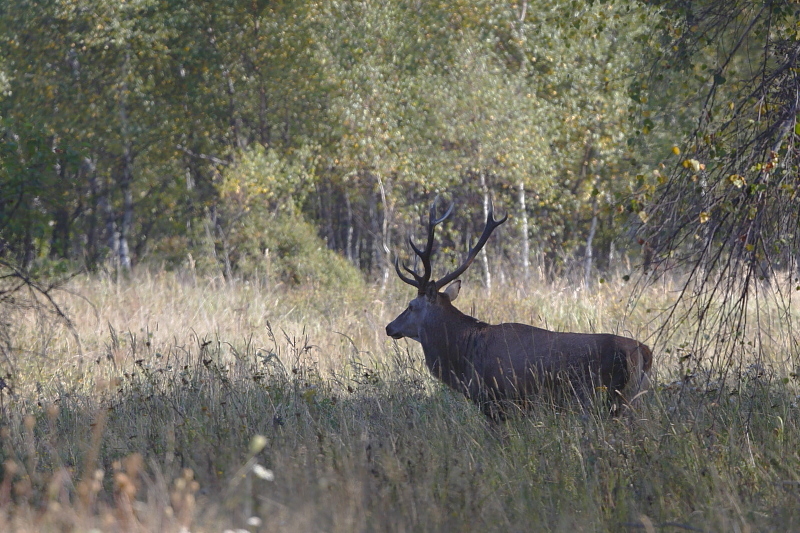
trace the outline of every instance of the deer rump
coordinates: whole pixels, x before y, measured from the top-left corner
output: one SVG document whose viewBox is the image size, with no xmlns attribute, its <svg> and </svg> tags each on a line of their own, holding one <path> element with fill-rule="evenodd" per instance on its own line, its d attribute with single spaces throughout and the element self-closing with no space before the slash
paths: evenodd
<svg viewBox="0 0 800 533">
<path fill-rule="evenodd" d="M 648 373 L 652 364 L 652 353 L 647 346 L 632 339 L 610 334 L 592 334 L 555 332 L 519 323 L 507 323 L 496 325 L 480 323 L 463 332 L 462 339 L 444 339 L 454 357 L 446 359 L 436 356 L 437 350 L 430 354 L 426 353 L 426 363 L 434 376 L 480 405 L 487 414 L 493 413 L 497 403 L 523 404 L 534 399 L 562 401 L 574 397 L 584 405 L 602 397 L 614 413 L 620 406 L 633 400 L 646 385 Z M 423 336 L 422 340 L 423 350 L 429 344 Z"/>
</svg>

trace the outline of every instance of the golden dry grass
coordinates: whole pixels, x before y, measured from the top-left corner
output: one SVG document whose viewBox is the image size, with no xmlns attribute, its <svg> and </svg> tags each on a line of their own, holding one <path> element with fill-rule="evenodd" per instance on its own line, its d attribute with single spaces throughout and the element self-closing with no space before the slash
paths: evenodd
<svg viewBox="0 0 800 533">
<path fill-rule="evenodd" d="M 417 344 L 386 338 L 383 326 L 403 309 L 412 291 L 398 282 L 382 293 L 376 287 L 349 294 L 278 288 L 180 274 L 143 272 L 119 285 L 106 279 L 78 278 L 61 299 L 74 321 L 80 345 L 64 325 L 17 315 L 15 324 L 19 350 L 13 359 L 12 390 L 3 392 L 0 449 L 4 468 L 0 485 L 0 531 L 218 531 L 241 528 L 251 531 L 584 530 L 790 530 L 800 528 L 800 414 L 792 372 L 798 356 L 782 357 L 795 343 L 777 319 L 765 321 L 771 365 L 763 371 L 746 366 L 728 382 L 683 382 L 679 345 L 692 337 L 692 330 L 655 347 L 659 386 L 646 396 L 639 412 L 619 419 L 543 403 L 498 428 L 489 425 L 475 407 L 429 378 Z M 576 284 L 548 284 L 539 280 L 536 284 L 496 287 L 491 296 L 475 282 L 465 286 L 457 305 L 489 322 L 520 321 L 559 330 L 619 332 L 652 343 L 662 310 L 670 304 L 677 288 L 667 283 L 654 285 L 630 308 L 630 285 L 615 279 L 586 292 Z M 781 312 L 771 307 L 759 311 L 768 317 Z"/>
</svg>

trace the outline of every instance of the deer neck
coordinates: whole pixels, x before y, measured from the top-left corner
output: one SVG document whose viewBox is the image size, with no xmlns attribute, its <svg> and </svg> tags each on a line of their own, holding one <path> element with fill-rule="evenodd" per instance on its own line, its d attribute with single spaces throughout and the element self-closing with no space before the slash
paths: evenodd
<svg viewBox="0 0 800 533">
<path fill-rule="evenodd" d="M 475 342 L 475 337 L 486 324 L 462 312 L 451 305 L 431 312 L 434 314 L 425 321 L 425 326 L 421 328 L 419 340 L 422 346 L 427 366 L 435 376 L 439 377 L 446 383 L 455 387 L 456 383 L 450 381 L 461 380 L 471 365 Z"/>
</svg>

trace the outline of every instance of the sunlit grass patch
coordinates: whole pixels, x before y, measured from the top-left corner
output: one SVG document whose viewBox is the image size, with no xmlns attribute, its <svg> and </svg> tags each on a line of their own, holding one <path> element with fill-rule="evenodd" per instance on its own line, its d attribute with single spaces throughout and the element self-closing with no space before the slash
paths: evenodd
<svg viewBox="0 0 800 533">
<path fill-rule="evenodd" d="M 66 300 L 82 342 L 79 350 L 61 325 L 52 326 L 44 351 L 19 362 L 2 397 L 0 527 L 4 531 L 60 530 L 213 531 L 242 528 L 252 531 L 319 530 L 642 530 L 647 524 L 709 530 L 793 530 L 800 526 L 797 502 L 800 484 L 800 412 L 792 367 L 744 365 L 724 380 L 698 372 L 689 377 L 681 366 L 679 351 L 655 346 L 658 380 L 635 410 L 617 418 L 544 399 L 499 425 L 490 424 L 475 406 L 430 378 L 417 343 L 387 339 L 382 327 L 404 308 L 410 295 L 369 289 L 357 295 L 298 290 L 282 292 L 251 285 L 157 274 L 119 285 L 80 279 L 73 288 L 86 298 Z M 627 316 L 623 283 L 589 293 L 562 285 L 495 289 L 490 297 L 479 285 L 469 285 L 462 308 L 492 322 L 516 320 L 560 330 L 629 331 L 644 340 L 655 329 L 639 306 L 663 306 L 670 292 L 659 288 Z M 38 329 L 29 325 L 28 340 L 33 346 Z"/>
</svg>

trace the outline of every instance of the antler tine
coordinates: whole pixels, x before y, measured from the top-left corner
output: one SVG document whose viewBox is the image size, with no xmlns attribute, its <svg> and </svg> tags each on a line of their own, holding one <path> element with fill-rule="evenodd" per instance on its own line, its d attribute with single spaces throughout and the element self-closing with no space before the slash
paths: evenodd
<svg viewBox="0 0 800 533">
<path fill-rule="evenodd" d="M 451 203 L 447 211 L 443 216 L 436 218 L 436 208 L 439 197 L 437 195 L 431 205 L 429 213 L 429 218 L 427 242 L 424 250 L 420 250 L 409 236 L 409 243 L 414 252 L 420 259 L 424 268 L 424 272 L 422 276 L 404 266 L 405 269 L 415 277 L 418 283 L 417 287 L 422 291 L 429 280 L 432 272 L 431 261 L 431 256 L 434 241 L 435 227 L 447 218 L 452 212 L 455 203 Z"/>
<path fill-rule="evenodd" d="M 425 282 L 424 276 L 420 276 L 416 271 L 415 269 L 410 268 L 403 263 L 402 266 L 404 270 L 405 270 L 413 276 L 416 281 L 418 285 L 418 287 L 421 287 Z"/>
<path fill-rule="evenodd" d="M 508 213 L 500 220 L 494 219 L 493 212 L 493 205 L 490 201 L 486 224 L 482 234 L 475 246 L 469 250 L 467 258 L 462 265 L 452 272 L 434 283 L 438 289 L 455 280 L 463 274 L 471 264 L 485 245 L 493 231 L 508 219 Z"/>
<path fill-rule="evenodd" d="M 422 278 L 423 277 L 418 274 L 417 274 L 415 270 L 410 268 L 403 263 L 402 265 L 403 269 L 407 271 L 409 273 L 419 282 Z"/>
<path fill-rule="evenodd" d="M 403 269 L 404 269 L 413 275 L 415 279 L 408 278 L 401 272 L 399 264 L 399 257 L 396 257 L 394 263 L 395 269 L 398 275 L 402 281 L 419 289 L 421 285 L 420 281 L 421 277 L 414 272 L 403 264 Z"/>
<path fill-rule="evenodd" d="M 428 234 L 426 247 L 424 251 L 419 250 L 409 237 L 409 242 L 412 248 L 418 256 L 427 255 L 431 253 L 433 244 L 434 228 L 450 216 L 454 207 L 454 203 L 451 204 L 447 211 L 442 217 L 435 219 L 436 204 L 438 203 L 438 194 L 431 205 L 429 216 Z"/>
</svg>

